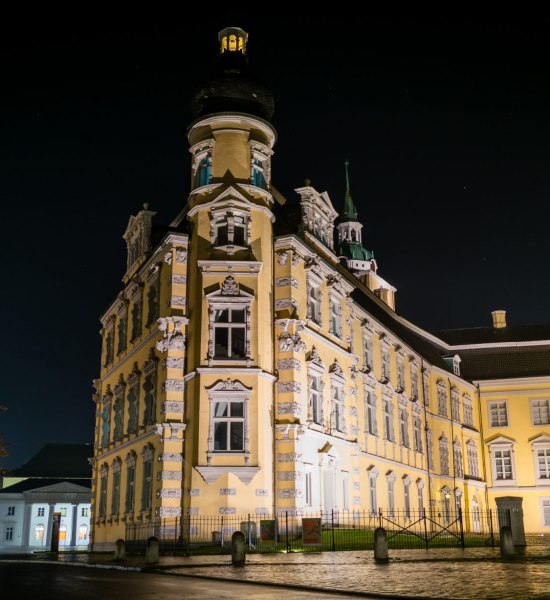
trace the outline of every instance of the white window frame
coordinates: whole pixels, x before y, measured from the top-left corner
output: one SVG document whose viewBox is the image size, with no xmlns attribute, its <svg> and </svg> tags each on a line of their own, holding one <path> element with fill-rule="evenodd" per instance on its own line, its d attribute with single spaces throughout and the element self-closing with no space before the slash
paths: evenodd
<svg viewBox="0 0 550 600">
<path fill-rule="evenodd" d="M 422 427 L 422 420 L 419 415 L 415 414 L 413 417 L 413 431 L 414 451 L 421 453 L 423 452 Z"/>
<path fill-rule="evenodd" d="M 541 518 L 541 523 L 542 527 L 546 527 L 550 528 L 550 497 L 541 497 L 539 501 L 540 501 Z"/>
<path fill-rule="evenodd" d="M 209 320 L 208 363 L 210 367 L 214 364 L 223 364 L 239 362 L 241 363 L 246 362 L 246 366 L 250 366 L 252 362 L 251 351 L 251 320 L 250 316 L 251 312 L 251 306 L 254 296 L 242 290 L 236 280 L 232 275 L 228 275 L 222 284 L 220 289 L 207 295 Z M 228 357 L 216 356 L 215 351 L 215 333 L 216 327 L 222 327 L 222 324 L 215 325 L 216 311 L 223 310 L 244 310 L 244 323 L 238 323 L 239 328 L 244 328 L 244 357 Z M 224 324 L 223 326 L 227 325 L 228 330 L 232 328 L 230 323 Z"/>
<path fill-rule="evenodd" d="M 367 435 L 378 436 L 377 413 L 377 397 L 374 389 L 370 387 L 365 386 L 364 392 L 365 396 L 365 431 Z"/>
<path fill-rule="evenodd" d="M 410 489 L 411 479 L 409 475 L 404 475 L 402 479 L 403 483 L 404 503 L 404 515 L 406 519 L 411 519 L 411 512 Z"/>
<path fill-rule="evenodd" d="M 453 387 L 451 390 L 451 419 L 459 424 L 461 422 L 460 409 L 460 397 L 459 392 L 457 388 Z"/>
<path fill-rule="evenodd" d="M 515 442 L 512 440 L 503 436 L 500 436 L 490 441 L 487 445 L 489 450 L 492 479 L 492 484 L 494 487 L 503 486 L 516 486 L 516 474 L 514 456 L 514 448 Z M 510 472 L 511 478 L 496 478 L 499 470 L 497 467 L 498 463 L 506 460 L 505 452 L 509 452 Z"/>
<path fill-rule="evenodd" d="M 373 367 L 373 351 L 372 334 L 368 331 L 363 331 L 363 341 L 364 363 L 364 372 L 368 373 L 372 371 Z"/>
<path fill-rule="evenodd" d="M 336 431 L 340 433 L 346 433 L 346 420 L 345 415 L 346 401 L 345 388 L 343 383 L 334 377 L 331 377 L 331 430 L 332 432 Z"/>
<path fill-rule="evenodd" d="M 404 360 L 402 356 L 398 356 L 397 361 L 397 382 L 396 393 L 402 393 L 405 389 L 405 369 Z"/>
<path fill-rule="evenodd" d="M 418 401 L 418 370 L 415 364 L 411 362 L 409 372 L 410 370 L 411 389 L 411 393 L 410 397 L 412 401 Z"/>
<path fill-rule="evenodd" d="M 400 443 L 402 447 L 408 448 L 410 447 L 409 424 L 409 414 L 406 406 L 400 405 L 399 408 L 399 415 L 400 437 Z"/>
<path fill-rule="evenodd" d="M 473 418 L 473 404 L 472 400 L 468 394 L 463 394 L 463 422 L 465 425 L 472 426 L 474 425 Z"/>
<path fill-rule="evenodd" d="M 479 477 L 479 456 L 476 442 L 474 440 L 470 440 L 466 442 L 467 459 L 468 471 L 467 475 L 475 477 Z"/>
<path fill-rule="evenodd" d="M 447 386 L 443 380 L 439 380 L 437 383 L 437 412 L 438 416 L 448 418 L 447 395 Z"/>
<path fill-rule="evenodd" d="M 210 465 L 214 456 L 218 457 L 223 456 L 239 456 L 243 458 L 246 465 L 248 465 L 250 456 L 249 441 L 249 404 L 252 388 L 248 388 L 238 380 L 233 380 L 229 378 L 223 381 L 219 381 L 211 387 L 207 389 L 209 401 L 209 413 L 210 417 L 207 452 L 207 464 Z M 229 424 L 233 422 L 243 423 L 243 448 L 234 450 L 228 449 L 215 450 L 215 424 L 223 421 Z M 235 417 L 229 415 L 223 417 L 216 417 L 215 412 L 215 407 L 217 403 L 224 403 L 242 403 L 243 409 L 243 416 Z"/>
<path fill-rule="evenodd" d="M 342 302 L 343 298 L 333 292 L 329 292 L 329 333 L 337 338 L 342 339 L 343 331 L 343 315 Z"/>
<path fill-rule="evenodd" d="M 394 416 L 394 412 L 393 399 L 388 396 L 384 396 L 383 399 L 384 430 L 384 439 L 391 442 L 395 442 Z"/>
<path fill-rule="evenodd" d="M 396 476 L 394 472 L 390 471 L 386 476 L 387 484 L 388 506 L 388 516 L 393 517 L 395 514 L 395 486 Z"/>
<path fill-rule="evenodd" d="M 369 496 L 370 514 L 374 516 L 378 515 L 379 510 L 377 496 L 377 479 L 379 474 L 378 470 L 374 467 L 370 467 L 368 470 L 369 486 Z"/>
<path fill-rule="evenodd" d="M 391 371 L 390 358 L 389 345 L 385 342 L 380 342 L 380 357 L 381 363 L 380 382 L 385 383 L 389 382 L 391 377 Z"/>
<path fill-rule="evenodd" d="M 454 471 L 455 477 L 459 478 L 463 478 L 464 474 L 462 454 L 462 448 L 461 444 L 456 440 L 453 444 L 453 455 Z"/>
<path fill-rule="evenodd" d="M 151 444 L 147 444 L 143 449 L 141 453 L 142 459 L 142 478 L 141 501 L 141 512 L 150 512 L 152 508 L 153 496 L 153 486 L 154 464 L 153 458 L 154 456 L 154 449 Z"/>
<path fill-rule="evenodd" d="M 488 404 L 488 417 L 489 427 L 494 428 L 504 428 L 510 425 L 507 400 L 499 400 L 497 401 L 490 401 Z"/>
<path fill-rule="evenodd" d="M 211 241 L 212 247 L 225 251 L 229 256 L 240 250 L 246 250 L 250 245 L 250 230 L 251 224 L 249 212 L 245 210 L 233 209 L 226 209 L 218 211 L 212 211 L 211 234 Z M 225 233 L 223 241 L 220 238 L 221 232 Z M 237 231 L 241 231 L 242 235 L 237 235 Z"/>
<path fill-rule="evenodd" d="M 536 485 L 541 486 L 550 486 L 550 436 L 542 434 L 531 441 L 534 469 L 536 481 Z M 541 471 L 541 458 L 542 456 L 545 467 Z"/>
<path fill-rule="evenodd" d="M 445 476 L 450 476 L 449 448 L 449 443 L 447 438 L 443 434 L 439 439 L 439 453 L 440 471 L 440 475 Z"/>
<path fill-rule="evenodd" d="M 532 425 L 535 426 L 547 425 L 550 424 L 550 399 L 546 398 L 533 398 L 529 400 L 530 404 L 531 418 Z"/>
<path fill-rule="evenodd" d="M 322 283 L 322 279 L 312 271 L 310 269 L 307 274 L 307 318 L 319 326 L 322 326 L 322 302 L 323 296 L 321 287 Z"/>
</svg>

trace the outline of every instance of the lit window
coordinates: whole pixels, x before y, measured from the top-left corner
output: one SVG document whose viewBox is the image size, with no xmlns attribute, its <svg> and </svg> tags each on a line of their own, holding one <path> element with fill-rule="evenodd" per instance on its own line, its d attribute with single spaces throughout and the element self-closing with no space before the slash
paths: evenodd
<svg viewBox="0 0 550 600">
<path fill-rule="evenodd" d="M 37 524 L 35 527 L 35 541 L 42 543 L 39 545 L 43 545 L 44 539 L 45 528 L 43 524 Z"/>
<path fill-rule="evenodd" d="M 82 524 L 79 526 L 78 533 L 78 539 L 79 541 L 83 541 L 87 540 L 88 536 L 88 527 L 86 524 Z"/>
<path fill-rule="evenodd" d="M 67 530 L 66 525 L 62 524 L 59 529 L 59 544 L 61 545 L 65 545 L 66 541 L 66 532 Z"/>
<path fill-rule="evenodd" d="M 507 405 L 506 401 L 502 401 L 498 402 L 493 402 L 489 403 L 490 421 L 490 427 L 503 427 L 508 426 Z"/>
<path fill-rule="evenodd" d="M 550 416 L 549 405 L 550 401 L 547 399 L 538 399 L 536 400 L 531 400 L 531 407 L 532 421 L 533 425 L 545 425 L 550 423 Z"/>
<path fill-rule="evenodd" d="M 196 165 L 195 178 L 195 187 L 199 187 L 207 185 L 211 182 L 212 170 L 212 160 L 209 154 L 198 158 Z"/>
</svg>

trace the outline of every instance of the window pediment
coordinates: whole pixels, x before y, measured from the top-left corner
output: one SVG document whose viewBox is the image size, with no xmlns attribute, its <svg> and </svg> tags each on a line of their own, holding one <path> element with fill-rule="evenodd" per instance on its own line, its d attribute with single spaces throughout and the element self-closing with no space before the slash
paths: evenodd
<svg viewBox="0 0 550 600">
<path fill-rule="evenodd" d="M 228 275 L 221 284 L 217 284 L 217 289 L 211 292 L 206 294 L 206 298 L 210 301 L 216 301 L 239 302 L 239 300 L 249 303 L 254 297 L 254 296 L 251 292 L 245 291 L 232 275 Z"/>
<path fill-rule="evenodd" d="M 515 439 L 507 436 L 501 435 L 497 435 L 487 440 L 486 443 L 489 447 L 501 445 L 509 446 L 516 443 Z"/>
<path fill-rule="evenodd" d="M 542 445 L 550 445 L 550 434 L 542 433 L 543 434 L 538 434 L 528 440 L 533 446 Z"/>
<path fill-rule="evenodd" d="M 206 388 L 210 394 L 218 392 L 222 393 L 225 395 L 229 392 L 244 393 L 242 394 L 249 395 L 253 389 L 246 386 L 238 380 L 233 380 L 229 378 L 228 379 L 219 381 L 214 384 L 210 388 Z"/>
</svg>

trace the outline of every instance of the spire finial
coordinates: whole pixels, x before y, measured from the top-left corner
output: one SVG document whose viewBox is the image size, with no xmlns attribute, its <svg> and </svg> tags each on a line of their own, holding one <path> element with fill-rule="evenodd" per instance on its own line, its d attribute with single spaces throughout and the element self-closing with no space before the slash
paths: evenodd
<svg viewBox="0 0 550 600">
<path fill-rule="evenodd" d="M 349 162 L 347 157 L 344 162 L 345 168 L 345 174 L 346 182 L 344 203 L 344 207 L 342 215 L 343 218 L 349 220 L 357 220 L 357 211 L 353 202 L 350 190 L 349 175 Z"/>
</svg>

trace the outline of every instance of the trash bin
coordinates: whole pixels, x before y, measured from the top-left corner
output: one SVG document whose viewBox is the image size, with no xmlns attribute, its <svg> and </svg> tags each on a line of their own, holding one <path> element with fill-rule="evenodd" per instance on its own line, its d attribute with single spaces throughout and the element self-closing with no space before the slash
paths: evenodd
<svg viewBox="0 0 550 600">
<path fill-rule="evenodd" d="M 212 534 L 212 543 L 215 544 L 220 544 L 221 546 L 222 540 L 222 532 L 220 531 L 213 531 Z"/>
</svg>

